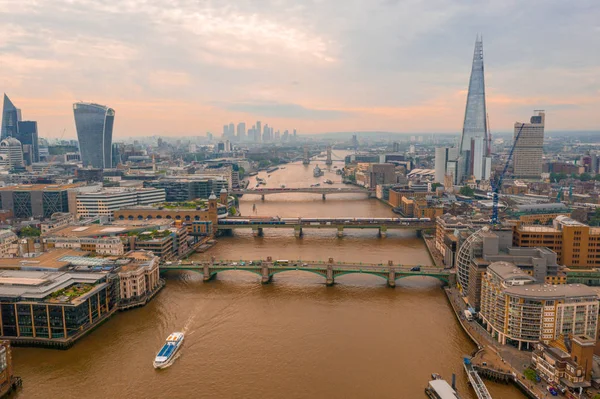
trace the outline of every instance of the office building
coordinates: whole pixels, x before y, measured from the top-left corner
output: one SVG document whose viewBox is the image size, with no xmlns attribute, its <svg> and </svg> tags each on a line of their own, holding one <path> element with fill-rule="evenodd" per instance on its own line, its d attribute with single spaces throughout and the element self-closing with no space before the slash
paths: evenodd
<svg viewBox="0 0 600 399">
<path fill-rule="evenodd" d="M 112 140 L 115 112 L 112 108 L 97 104 L 80 102 L 73 105 L 74 115 L 82 162 L 85 167 L 90 166 L 96 168 L 111 168 L 113 164 L 112 161 Z"/>
<path fill-rule="evenodd" d="M 454 182 L 455 172 L 454 164 L 458 157 L 458 148 L 452 147 L 437 147 L 435 150 L 435 169 L 434 182 L 444 184 L 445 178 L 449 174 L 453 176 L 452 179 Z"/>
<path fill-rule="evenodd" d="M 35 218 L 50 218 L 55 212 L 69 212 L 68 194 L 70 190 L 81 186 L 81 184 L 52 185 L 36 184 L 28 185 L 9 186 L 0 188 L 0 208 L 12 211 L 15 218 L 22 219 L 34 217 Z"/>
<path fill-rule="evenodd" d="M 518 224 L 514 229 L 513 246 L 520 247 L 547 247 L 558 254 L 558 263 L 574 269 L 588 269 L 594 267 L 600 267 L 600 227 L 591 227 L 566 216 L 562 215 L 556 217 L 550 226 Z"/>
<path fill-rule="evenodd" d="M 23 153 L 21 142 L 17 139 L 11 136 L 10 136 L 0 141 L 0 164 L 8 169 L 21 168 L 25 166 L 24 162 Z"/>
<path fill-rule="evenodd" d="M 136 306 L 144 305 L 164 284 L 160 279 L 159 268 L 160 258 L 156 256 L 150 251 L 138 250 L 129 252 L 121 259 L 130 261 L 118 269 L 119 282 L 120 286 L 120 293 L 119 308 L 122 310 Z"/>
<path fill-rule="evenodd" d="M 14 257 L 18 255 L 18 246 L 19 238 L 12 230 L 4 229 L 0 231 L 0 258 Z"/>
<path fill-rule="evenodd" d="M 456 180 L 458 184 L 463 180 L 470 178 L 474 173 L 474 167 L 484 166 L 484 162 L 481 158 L 488 155 L 489 151 L 485 94 L 483 47 L 481 38 L 477 38 L 476 40 L 471 73 L 468 90 L 464 121 L 459 151 L 458 167 Z M 480 149 L 479 139 L 482 141 L 482 148 Z M 475 153 L 474 145 L 478 152 Z M 473 144 L 475 138 L 477 144 Z"/>
<path fill-rule="evenodd" d="M 13 366 L 12 353 L 10 341 L 6 340 L 0 342 L 0 397 L 4 398 L 8 395 L 15 389 L 21 386 L 22 382 L 20 377 L 14 376 L 13 371 Z"/>
<path fill-rule="evenodd" d="M 26 165 L 31 165 L 32 163 L 40 161 L 39 151 L 38 134 L 37 122 L 33 121 L 19 121 L 17 125 L 18 129 L 18 133 L 14 137 L 18 139 L 21 143 L 23 148 L 24 158 Z"/>
<path fill-rule="evenodd" d="M 207 199 L 212 192 L 220 192 L 223 187 L 227 189 L 229 185 L 227 180 L 222 176 L 208 177 L 190 175 L 183 178 L 165 178 L 157 180 L 144 182 L 144 187 L 151 187 L 164 190 L 166 194 L 166 201 L 173 202 L 183 202 L 198 199 Z"/>
<path fill-rule="evenodd" d="M 518 132 L 521 131 L 519 138 L 515 145 L 513 156 L 513 173 L 515 177 L 526 178 L 541 178 L 542 166 L 545 117 L 545 112 L 537 110 L 531 118 L 529 123 L 524 123 L 516 122 L 514 126 L 514 140 L 516 140 Z"/>
<path fill-rule="evenodd" d="M 1 338 L 28 345 L 41 345 L 59 347 L 69 347 L 78 339 L 101 323 L 117 309 L 119 292 L 118 280 L 115 275 L 92 272 L 63 272 L 4 270 L 0 272 L 0 334 Z"/>
<path fill-rule="evenodd" d="M 260 142 L 261 141 L 262 129 L 261 121 L 257 121 L 255 127 L 255 140 L 256 142 Z"/>
<path fill-rule="evenodd" d="M 99 188 L 94 191 L 85 191 L 76 193 L 76 212 L 78 217 L 86 217 L 107 216 L 109 221 L 113 220 L 114 211 L 130 206 L 155 204 L 164 202 L 166 199 L 165 190 L 154 188 L 139 188 L 135 189 L 121 188 Z"/>
<path fill-rule="evenodd" d="M 539 341 L 547 343 L 562 336 L 574 335 L 596 337 L 597 324 L 599 305 L 598 296 L 595 290 L 587 286 L 566 284 L 556 285 L 536 284 L 535 279 L 522 271 L 513 264 L 506 262 L 496 262 L 489 265 L 482 281 L 481 310 L 479 314 L 488 332 L 501 344 L 511 343 L 520 349 L 531 348 Z"/>
<path fill-rule="evenodd" d="M 240 122 L 237 126 L 237 137 L 238 141 L 244 141 L 246 137 L 246 126 L 244 122 Z"/>
<path fill-rule="evenodd" d="M 21 121 L 21 113 L 20 109 L 16 108 L 15 106 L 5 93 L 4 95 L 1 130 L 0 141 L 8 137 L 13 137 L 17 135 L 18 131 L 18 122 Z"/>
</svg>

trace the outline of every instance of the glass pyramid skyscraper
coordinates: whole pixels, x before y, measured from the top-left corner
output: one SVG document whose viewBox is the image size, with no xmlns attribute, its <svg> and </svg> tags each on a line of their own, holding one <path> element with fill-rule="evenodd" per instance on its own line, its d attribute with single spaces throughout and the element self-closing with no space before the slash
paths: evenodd
<svg viewBox="0 0 600 399">
<path fill-rule="evenodd" d="M 481 163 L 481 159 L 474 159 L 474 157 L 483 157 L 487 156 L 488 140 L 485 94 L 483 48 L 482 38 L 477 37 L 475 45 L 472 67 L 469 84 L 463 128 L 460 145 L 460 156 L 459 163 L 460 175 L 467 178 L 473 175 L 473 165 Z M 484 150 L 473 151 L 473 142 L 479 143 L 483 141 Z"/>
<path fill-rule="evenodd" d="M 0 139 L 4 139 L 10 136 L 15 137 L 17 136 L 18 128 L 18 122 L 21 121 L 21 111 L 17 108 L 15 106 L 6 94 L 4 94 L 2 117 L 2 123 L 1 128 Z"/>
</svg>

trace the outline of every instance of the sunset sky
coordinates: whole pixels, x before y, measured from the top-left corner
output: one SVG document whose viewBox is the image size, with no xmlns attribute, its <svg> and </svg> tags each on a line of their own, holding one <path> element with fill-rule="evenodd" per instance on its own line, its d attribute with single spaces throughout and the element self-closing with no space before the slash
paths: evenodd
<svg viewBox="0 0 600 399">
<path fill-rule="evenodd" d="M 297 128 L 300 134 L 337 131 L 456 132 L 461 131 L 475 35 L 483 34 L 488 112 L 492 131 L 510 131 L 515 121 L 527 120 L 534 109 L 546 109 L 547 130 L 592 130 L 600 128 L 600 1 L 596 0 L 311 0 L 208 0 L 0 0 L 0 92 L 6 92 L 27 120 L 37 120 L 41 137 L 57 138 L 66 127 L 65 138 L 75 138 L 72 102 L 87 101 L 108 105 L 116 110 L 114 141 L 120 137 L 161 135 L 170 136 L 204 135 L 208 131 L 220 135 L 224 123 L 245 121 L 248 128 L 257 120 L 281 130 Z"/>
</svg>

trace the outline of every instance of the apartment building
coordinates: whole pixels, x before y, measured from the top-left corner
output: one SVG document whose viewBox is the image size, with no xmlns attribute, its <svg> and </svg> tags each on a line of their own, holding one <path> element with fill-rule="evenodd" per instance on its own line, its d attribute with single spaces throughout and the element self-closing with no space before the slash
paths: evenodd
<svg viewBox="0 0 600 399">
<path fill-rule="evenodd" d="M 19 240 L 17 235 L 13 231 L 6 229 L 8 230 L 0 230 L 0 258 L 4 258 L 17 256 L 18 252 L 18 244 Z"/>
<path fill-rule="evenodd" d="M 129 252 L 122 258 L 130 262 L 119 268 L 118 272 L 120 288 L 120 300 L 119 305 L 120 309 L 124 309 L 145 304 L 164 284 L 160 279 L 159 268 L 160 258 L 149 251 L 138 250 Z"/>
<path fill-rule="evenodd" d="M 114 219 L 114 212 L 126 207 L 140 205 L 145 205 L 165 202 L 166 197 L 164 189 L 146 188 L 139 188 L 135 189 L 125 188 L 104 188 L 91 192 L 78 192 L 76 198 L 76 212 L 78 217 L 83 217 L 106 216 L 110 222 Z"/>
<path fill-rule="evenodd" d="M 599 305 L 598 296 L 595 290 L 584 285 L 574 284 L 551 285 L 545 284 L 536 284 L 534 278 L 528 275 L 513 264 L 506 262 L 495 262 L 488 266 L 482 281 L 481 306 L 480 316 L 488 332 L 501 344 L 511 344 L 520 348 L 530 348 L 539 341 L 547 343 L 561 336 L 580 335 L 596 338 Z"/>
</svg>

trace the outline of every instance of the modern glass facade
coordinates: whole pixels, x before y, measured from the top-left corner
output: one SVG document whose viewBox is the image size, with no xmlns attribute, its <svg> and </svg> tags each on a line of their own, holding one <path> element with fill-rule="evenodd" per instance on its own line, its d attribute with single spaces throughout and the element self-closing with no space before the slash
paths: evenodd
<svg viewBox="0 0 600 399">
<path fill-rule="evenodd" d="M 1 135 L 0 139 L 4 139 L 11 136 L 16 137 L 18 130 L 18 123 L 21 119 L 21 115 L 20 110 L 16 108 L 6 94 L 4 94 L 3 110 L 2 117 Z"/>
<path fill-rule="evenodd" d="M 82 161 L 84 166 L 91 166 L 95 168 L 112 168 L 112 137 L 115 111 L 105 106 L 91 103 L 75 103 L 73 107 L 75 121 Z"/>
<path fill-rule="evenodd" d="M 468 178 L 472 173 L 472 168 L 473 162 L 471 158 L 471 141 L 477 137 L 483 138 L 485 148 L 488 142 L 487 125 L 487 118 L 485 98 L 484 66 L 483 57 L 483 46 L 481 38 L 477 38 L 474 53 L 466 106 L 460 149 L 460 156 L 462 160 L 459 165 L 465 169 L 458 172 L 464 172 Z"/>
<path fill-rule="evenodd" d="M 17 125 L 18 127 L 18 132 L 14 137 L 18 139 L 23 146 L 24 155 L 28 158 L 26 160 L 28 165 L 34 162 L 40 162 L 39 151 L 38 138 L 37 121 L 19 121 Z"/>
</svg>

